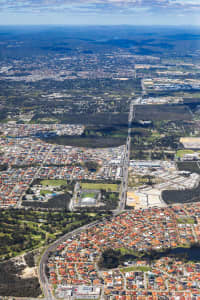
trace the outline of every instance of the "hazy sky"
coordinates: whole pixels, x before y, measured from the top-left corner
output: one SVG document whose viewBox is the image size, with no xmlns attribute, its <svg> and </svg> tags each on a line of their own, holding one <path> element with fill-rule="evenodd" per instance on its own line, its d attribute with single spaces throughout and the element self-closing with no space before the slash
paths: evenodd
<svg viewBox="0 0 200 300">
<path fill-rule="evenodd" d="M 88 25 L 93 24 L 131 24 L 146 25 L 150 24 L 171 25 L 200 25 L 200 0 L 0 0 L 0 24 L 52 24 L 84 24 Z"/>
</svg>

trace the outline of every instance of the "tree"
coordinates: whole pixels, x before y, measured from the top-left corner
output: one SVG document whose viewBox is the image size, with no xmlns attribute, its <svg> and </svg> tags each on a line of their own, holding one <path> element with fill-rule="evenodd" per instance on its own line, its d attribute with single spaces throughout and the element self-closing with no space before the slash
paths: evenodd
<svg viewBox="0 0 200 300">
<path fill-rule="evenodd" d="M 150 185 L 154 184 L 153 183 L 152 179 L 155 177 L 151 175 L 145 175 L 141 177 L 144 179 L 147 179 L 148 180 L 147 184 Z"/>
<path fill-rule="evenodd" d="M 97 162 L 93 161 L 86 161 L 85 163 L 85 167 L 89 170 L 87 171 L 96 172 L 98 170 L 99 166 Z"/>
</svg>

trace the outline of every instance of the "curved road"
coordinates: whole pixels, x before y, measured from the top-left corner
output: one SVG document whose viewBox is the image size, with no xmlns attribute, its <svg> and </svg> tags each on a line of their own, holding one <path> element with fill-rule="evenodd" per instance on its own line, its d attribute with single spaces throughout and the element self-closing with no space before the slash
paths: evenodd
<svg viewBox="0 0 200 300">
<path fill-rule="evenodd" d="M 38 271 L 39 279 L 44 295 L 44 298 L 48 300 L 54 300 L 56 299 L 53 294 L 53 292 L 49 284 L 48 279 L 46 275 L 45 269 L 47 264 L 50 253 L 56 249 L 60 244 L 70 238 L 72 235 L 77 234 L 89 228 L 98 224 L 99 222 L 100 221 L 95 221 L 95 222 L 85 225 L 70 232 L 61 237 L 53 243 L 46 249 L 41 258 L 39 265 L 39 273 Z M 101 219 L 101 222 L 105 220 L 103 219 Z"/>
</svg>

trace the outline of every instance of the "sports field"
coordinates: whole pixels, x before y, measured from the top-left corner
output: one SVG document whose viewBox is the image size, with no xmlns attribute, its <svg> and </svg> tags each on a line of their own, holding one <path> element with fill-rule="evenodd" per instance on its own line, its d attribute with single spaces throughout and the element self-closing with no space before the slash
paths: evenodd
<svg viewBox="0 0 200 300">
<path fill-rule="evenodd" d="M 176 154 L 176 156 L 181 158 L 186 154 L 193 154 L 194 152 L 195 151 L 191 150 L 187 149 L 189 150 L 178 150 Z"/>
<path fill-rule="evenodd" d="M 98 190 L 103 189 L 107 191 L 118 192 L 119 188 L 120 187 L 116 184 L 112 184 L 96 183 L 81 183 L 82 190 L 83 189 L 89 190 L 91 189 Z"/>
</svg>

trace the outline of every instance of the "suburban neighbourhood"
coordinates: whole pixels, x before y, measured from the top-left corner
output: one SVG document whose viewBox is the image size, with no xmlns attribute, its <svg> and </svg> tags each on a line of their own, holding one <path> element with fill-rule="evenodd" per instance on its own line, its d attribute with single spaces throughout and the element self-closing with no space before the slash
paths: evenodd
<svg viewBox="0 0 200 300">
<path fill-rule="evenodd" d="M 199 300 L 200 276 L 200 264 L 190 261 L 184 262 L 183 258 L 171 255 L 165 250 L 182 247 L 182 252 L 199 241 L 200 237 L 200 204 L 194 204 L 192 205 L 179 205 L 168 208 L 154 208 L 133 210 L 121 214 L 115 217 L 110 221 L 104 221 L 84 231 L 77 235 L 73 235 L 67 240 L 58 246 L 54 254 L 49 259 L 48 267 L 49 269 L 49 278 L 52 288 L 55 288 L 55 293 L 58 298 L 65 299 L 78 299 L 82 297 L 85 299 L 99 299 L 100 295 L 104 299 L 148 299 L 158 299 L 162 296 L 171 297 L 170 299 L 183 296 L 187 299 L 194 297 Z M 113 249 L 120 250 L 125 253 L 134 254 L 142 252 L 147 253 L 154 250 L 159 252 L 166 251 L 166 254 L 155 260 L 146 259 L 137 256 L 133 262 L 128 260 L 118 267 L 113 270 L 100 270 L 98 266 L 98 262 L 103 252 L 108 248 Z"/>
</svg>

